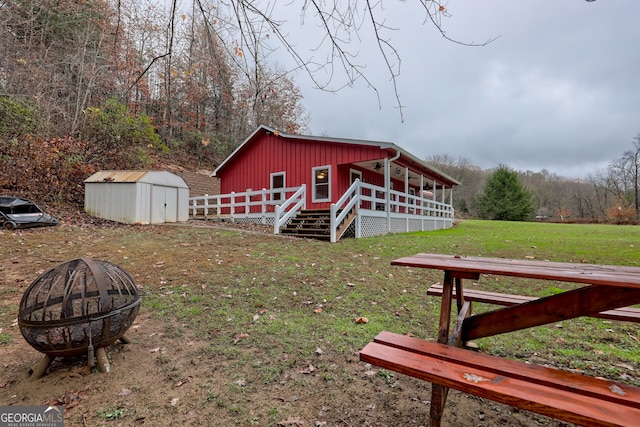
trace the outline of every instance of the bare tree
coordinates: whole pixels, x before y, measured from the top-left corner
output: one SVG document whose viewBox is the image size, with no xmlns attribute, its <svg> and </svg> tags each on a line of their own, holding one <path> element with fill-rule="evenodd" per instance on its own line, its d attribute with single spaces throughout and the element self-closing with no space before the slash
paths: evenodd
<svg viewBox="0 0 640 427">
<path fill-rule="evenodd" d="M 632 182 L 632 187 L 634 198 L 634 204 L 636 215 L 639 219 L 640 217 L 640 167 L 640 134 L 634 138 L 633 149 L 626 151 L 623 155 L 629 168 Z"/>
<path fill-rule="evenodd" d="M 2 0 L 0 4 L 0 55 L 3 59 L 0 68 L 0 86 L 12 97 L 29 99 L 33 101 L 53 132 L 76 134 L 84 119 L 82 112 L 89 106 L 102 101 L 113 93 L 114 86 L 112 76 L 113 64 L 107 41 L 110 33 L 114 31 L 110 23 L 111 16 L 109 6 L 99 0 L 93 2 L 51 1 L 29 1 Z"/>
<path fill-rule="evenodd" d="M 632 205 L 637 217 L 639 213 L 639 201 L 640 159 L 640 135 L 634 138 L 633 149 L 625 151 L 620 158 L 610 163 L 607 170 L 606 183 L 606 187 L 616 198 L 621 203 L 631 208 Z"/>
<path fill-rule="evenodd" d="M 297 69 L 306 73 L 318 90 L 337 91 L 360 80 L 378 94 L 378 87 L 367 75 L 365 63 L 359 62 L 357 49 L 352 42 L 356 40 L 368 40 L 374 44 L 380 57 L 385 65 L 396 97 L 396 105 L 403 118 L 403 109 L 397 85 L 401 63 L 401 56 L 388 35 L 395 30 L 387 24 L 385 4 L 381 1 L 375 2 L 368 0 L 329 1 L 325 0 L 306 0 L 300 3 L 289 1 L 261 3 L 254 0 L 228 0 L 220 3 L 228 8 L 226 23 L 229 32 L 238 35 L 238 43 L 234 48 L 245 52 L 245 58 L 267 58 L 279 43 L 295 61 Z M 318 59 L 307 57 L 283 29 L 285 13 L 294 6 L 299 8 L 301 21 L 305 27 L 312 27 L 313 31 L 320 34 L 320 41 L 314 49 Z M 430 24 L 448 41 L 469 46 L 483 46 L 490 43 L 491 39 L 481 43 L 467 43 L 453 38 L 446 33 L 442 19 L 449 17 L 446 0 L 416 0 L 424 12 L 424 22 Z M 336 81 L 340 75 L 346 76 L 344 80 Z"/>
</svg>

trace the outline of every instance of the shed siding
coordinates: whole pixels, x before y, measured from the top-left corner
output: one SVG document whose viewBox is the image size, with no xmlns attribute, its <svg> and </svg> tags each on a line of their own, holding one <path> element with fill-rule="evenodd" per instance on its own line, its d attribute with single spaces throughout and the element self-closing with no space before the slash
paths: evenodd
<svg viewBox="0 0 640 427">
<path fill-rule="evenodd" d="M 151 203 L 151 192 L 154 185 L 138 182 L 136 185 L 136 198 L 134 202 L 135 212 L 132 223 L 137 223 L 145 225 L 152 223 L 151 213 L 153 210 Z"/>
<path fill-rule="evenodd" d="M 131 223 L 136 214 L 135 210 L 136 204 L 136 191 L 135 184 L 131 183 L 87 183 L 85 194 L 85 211 L 91 215 L 102 218 L 125 223 Z"/>
<path fill-rule="evenodd" d="M 93 216 L 129 224 L 153 224 L 165 222 L 188 221 L 188 207 L 189 189 L 183 179 L 178 176 L 165 171 L 138 172 L 132 171 L 102 171 L 93 175 L 85 181 L 85 211 Z"/>
</svg>

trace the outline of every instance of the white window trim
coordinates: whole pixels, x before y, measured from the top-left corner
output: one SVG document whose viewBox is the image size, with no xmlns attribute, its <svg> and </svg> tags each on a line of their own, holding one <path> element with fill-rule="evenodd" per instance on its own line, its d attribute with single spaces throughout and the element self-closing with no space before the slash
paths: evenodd
<svg viewBox="0 0 640 427">
<path fill-rule="evenodd" d="M 332 174 L 331 165 L 325 165 L 312 168 L 312 203 L 331 202 L 331 181 Z M 321 199 L 317 198 L 316 193 L 316 170 L 327 169 L 329 175 L 328 178 L 328 197 Z"/>
<path fill-rule="evenodd" d="M 286 196 L 286 192 L 284 190 L 286 187 L 286 174 L 285 170 L 280 172 L 275 172 L 270 174 L 270 189 L 274 191 L 274 177 L 278 176 L 282 176 L 283 181 L 283 185 L 282 187 L 283 191 L 280 194 L 280 199 L 275 199 L 278 200 L 285 200 Z M 273 196 L 277 193 L 272 193 L 272 201 L 274 198 Z"/>
</svg>

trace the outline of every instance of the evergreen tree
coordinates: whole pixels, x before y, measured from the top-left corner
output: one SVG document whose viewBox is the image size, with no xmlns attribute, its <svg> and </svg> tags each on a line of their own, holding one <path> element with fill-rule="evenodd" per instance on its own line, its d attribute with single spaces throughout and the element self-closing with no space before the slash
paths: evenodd
<svg viewBox="0 0 640 427">
<path fill-rule="evenodd" d="M 534 205 L 532 193 L 524 189 L 518 178 L 517 172 L 511 170 L 506 166 L 502 165 L 489 177 L 482 192 L 478 198 L 477 204 L 479 216 L 483 219 L 515 221 L 522 221 L 528 219 L 534 210 Z"/>
</svg>

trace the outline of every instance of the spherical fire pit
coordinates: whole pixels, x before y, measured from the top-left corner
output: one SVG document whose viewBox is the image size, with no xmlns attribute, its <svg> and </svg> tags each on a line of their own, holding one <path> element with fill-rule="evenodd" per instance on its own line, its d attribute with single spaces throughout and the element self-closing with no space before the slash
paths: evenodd
<svg viewBox="0 0 640 427">
<path fill-rule="evenodd" d="M 68 261 L 46 271 L 33 282 L 25 292 L 20 303 L 18 322 L 22 335 L 33 348 L 45 354 L 45 358 L 34 371 L 32 377 L 38 378 L 43 375 L 55 357 L 68 357 L 88 354 L 89 365 L 94 367 L 94 348 L 101 371 L 108 372 L 109 367 L 104 348 L 119 340 L 127 342 L 123 335 L 133 323 L 138 312 L 141 299 L 136 286 L 129 274 L 114 264 L 85 257 Z"/>
</svg>

